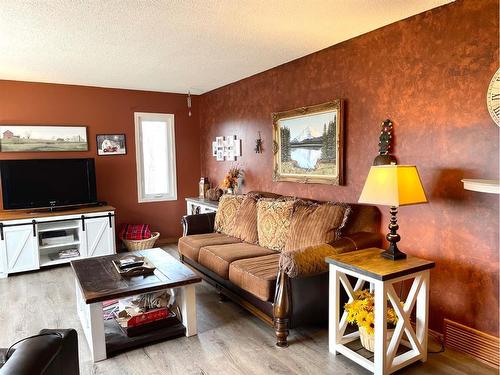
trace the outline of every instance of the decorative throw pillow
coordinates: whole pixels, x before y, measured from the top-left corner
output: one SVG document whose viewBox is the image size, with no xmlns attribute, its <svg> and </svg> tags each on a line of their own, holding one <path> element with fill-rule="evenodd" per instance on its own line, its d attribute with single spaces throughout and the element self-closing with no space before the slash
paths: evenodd
<svg viewBox="0 0 500 375">
<path fill-rule="evenodd" d="M 278 251 L 283 251 L 288 237 L 294 204 L 294 200 L 288 199 L 260 199 L 257 204 L 257 219 L 258 239 L 259 245 L 271 249 Z"/>
<path fill-rule="evenodd" d="M 341 234 L 341 230 L 344 226 L 350 212 L 350 207 L 346 204 L 330 202 L 320 203 L 316 203 L 304 201 L 297 201 L 295 205 L 290 227 L 290 234 L 286 242 L 285 249 L 290 250 L 300 249 L 309 246 L 314 246 L 332 242 L 339 238 Z"/>
<path fill-rule="evenodd" d="M 236 219 L 229 235 L 236 237 L 248 243 L 254 244 L 258 243 L 257 220 L 257 201 L 259 200 L 260 196 L 256 194 L 248 194 L 243 200 L 236 214 Z"/>
<path fill-rule="evenodd" d="M 235 195 L 225 194 L 220 198 L 218 209 L 215 218 L 215 222 L 214 226 L 216 231 L 222 233 L 229 235 L 231 231 L 236 217 L 236 213 L 238 210 L 244 198 L 244 195 Z"/>
<path fill-rule="evenodd" d="M 149 224 L 124 224 L 120 233 L 119 238 L 127 240 L 140 240 L 147 239 L 151 238 L 151 232 Z"/>
</svg>

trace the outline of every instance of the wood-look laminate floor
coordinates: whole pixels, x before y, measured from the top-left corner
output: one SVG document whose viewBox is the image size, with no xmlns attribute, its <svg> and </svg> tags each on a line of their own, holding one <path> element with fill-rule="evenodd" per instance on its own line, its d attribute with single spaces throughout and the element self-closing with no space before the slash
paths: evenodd
<svg viewBox="0 0 500 375">
<path fill-rule="evenodd" d="M 78 320 L 75 304 L 75 286 L 72 270 L 68 265 L 19 275 L 0 280 L 0 347 L 6 347 L 18 339 L 36 333 L 43 328 L 76 328 L 79 335 L 79 350 L 81 374 L 138 374 L 142 375 L 159 374 L 344 374 L 369 374 L 366 370 L 341 355 L 335 357 L 328 352 L 328 333 L 326 329 L 308 328 L 292 331 L 290 338 L 290 347 L 284 349 L 276 347 L 273 332 L 269 327 L 237 305 L 231 302 L 220 303 L 214 288 L 205 283 L 197 287 L 198 335 L 190 338 L 183 337 L 127 352 L 95 364 L 90 360 L 90 353 Z M 429 354 L 428 362 L 415 364 L 398 373 L 411 374 L 497 374 L 497 371 L 457 353 L 448 351 L 438 354 Z M 430 350 L 438 350 L 438 345 L 430 345 Z M 175 247 L 171 246 L 168 251 L 175 254 Z"/>
</svg>

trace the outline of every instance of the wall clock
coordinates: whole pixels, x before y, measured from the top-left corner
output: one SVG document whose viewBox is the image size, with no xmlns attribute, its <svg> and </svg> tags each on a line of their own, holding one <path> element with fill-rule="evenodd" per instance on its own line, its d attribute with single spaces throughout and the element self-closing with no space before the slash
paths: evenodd
<svg viewBox="0 0 500 375">
<path fill-rule="evenodd" d="M 487 92 L 487 105 L 490 115 L 495 123 L 500 127 L 500 67 L 493 76 L 490 82 Z"/>
</svg>

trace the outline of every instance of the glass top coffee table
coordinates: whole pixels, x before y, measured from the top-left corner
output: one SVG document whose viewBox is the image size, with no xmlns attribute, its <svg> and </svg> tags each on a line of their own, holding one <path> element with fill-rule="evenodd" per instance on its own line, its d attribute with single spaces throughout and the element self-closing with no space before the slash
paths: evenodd
<svg viewBox="0 0 500 375">
<path fill-rule="evenodd" d="M 76 278 L 77 310 L 94 362 L 104 360 L 110 355 L 153 342 L 185 335 L 189 337 L 197 334 L 196 308 L 195 285 L 201 282 L 201 278 L 190 269 L 160 248 L 77 260 L 70 262 Z M 104 321 L 103 308 L 102 302 L 167 289 L 175 289 L 176 304 L 180 307 L 181 320 L 176 324 L 137 336 L 129 337 L 124 333 L 114 319 Z M 156 268 L 153 274 L 128 278 L 120 275 L 112 262 L 131 255 L 146 257 Z"/>
</svg>

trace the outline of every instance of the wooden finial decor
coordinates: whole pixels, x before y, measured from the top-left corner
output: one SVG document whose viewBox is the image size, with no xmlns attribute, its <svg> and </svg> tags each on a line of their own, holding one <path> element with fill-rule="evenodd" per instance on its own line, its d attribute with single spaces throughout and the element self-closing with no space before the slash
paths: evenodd
<svg viewBox="0 0 500 375">
<path fill-rule="evenodd" d="M 393 124 L 391 120 L 387 119 L 381 123 L 381 130 L 379 138 L 379 155 L 374 159 L 373 166 L 381 165 L 385 165 L 396 164 L 397 162 L 396 158 L 392 155 L 388 153 L 391 147 L 392 136 Z"/>
<path fill-rule="evenodd" d="M 262 142 L 261 133 L 259 130 L 258 134 L 258 138 L 256 140 L 256 145 L 255 150 L 254 148 L 255 153 L 262 153 Z"/>
</svg>

